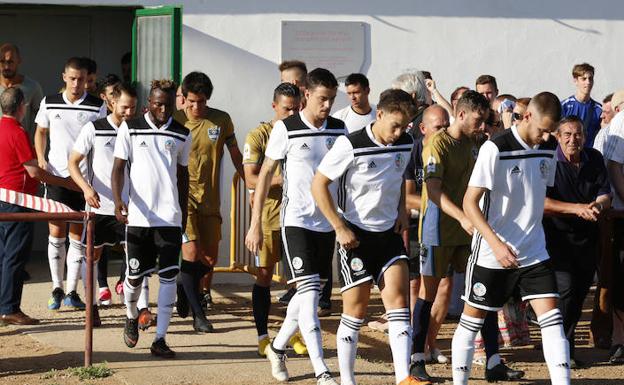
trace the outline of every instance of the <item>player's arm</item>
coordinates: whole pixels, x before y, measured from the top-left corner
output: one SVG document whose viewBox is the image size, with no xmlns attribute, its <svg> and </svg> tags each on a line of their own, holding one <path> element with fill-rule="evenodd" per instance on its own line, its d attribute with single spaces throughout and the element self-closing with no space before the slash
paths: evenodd
<svg viewBox="0 0 624 385">
<path fill-rule="evenodd" d="M 406 182 L 404 178 L 401 187 L 401 192 L 400 201 L 398 209 L 398 214 L 395 226 L 395 232 L 401 235 L 404 231 L 406 232 L 409 228 L 409 217 L 407 213 L 406 204 L 406 186 L 405 188 Z"/>
<path fill-rule="evenodd" d="M 437 88 L 435 81 L 431 79 L 426 79 L 425 84 L 427 88 L 431 94 L 433 100 L 448 112 L 449 116 L 453 116 L 454 112 L 452 106 L 443 96 Z"/>
<path fill-rule="evenodd" d="M 496 258 L 503 267 L 508 268 L 514 268 L 518 267 L 517 259 L 516 255 L 510 247 L 499 239 L 487 221 L 479 206 L 479 200 L 488 189 L 481 187 L 468 186 L 467 190 L 464 196 L 463 203 L 463 208 L 467 217 L 479 233 L 492 249 Z"/>
<path fill-rule="evenodd" d="M 252 211 L 250 225 L 245 241 L 245 243 L 249 250 L 254 254 L 258 252 L 262 246 L 262 213 L 266 198 L 268 194 L 274 173 L 278 165 L 278 161 L 274 160 L 269 157 L 265 157 L 257 179 L 257 182 L 254 194 L 254 201 L 252 207 Z"/>
<path fill-rule="evenodd" d="M 247 188 L 250 189 L 255 190 L 258 183 L 261 165 L 255 164 L 249 164 L 247 163 L 243 165 L 245 178 L 244 178 Z M 274 174 L 271 179 L 270 184 L 270 188 L 275 187 L 280 187 L 283 183 L 283 179 L 281 175 L 276 175 Z"/>
<path fill-rule="evenodd" d="M 68 162 L 68 169 L 71 177 L 75 183 L 76 183 L 83 193 L 85 200 L 91 207 L 98 208 L 100 207 L 100 201 L 99 196 L 93 188 L 86 180 L 83 176 L 80 167 L 80 162 L 86 157 L 78 152 L 73 150 L 70 155 Z"/>
<path fill-rule="evenodd" d="M 79 187 L 69 178 L 64 178 L 53 175 L 46 170 L 39 167 L 37 159 L 32 159 L 22 164 L 29 176 L 40 181 L 44 183 L 61 186 L 62 187 L 76 191 L 80 191 Z"/>
<path fill-rule="evenodd" d="M 34 142 L 35 150 L 39 167 L 44 168 L 42 169 L 47 169 L 47 162 L 45 157 L 47 146 L 48 128 L 37 125 L 34 136 Z"/>
<path fill-rule="evenodd" d="M 460 223 L 462 227 L 468 234 L 472 235 L 473 231 L 473 225 L 462 209 L 453 202 L 443 190 L 442 180 L 438 178 L 433 177 L 427 179 L 425 184 L 427 190 L 428 198 L 439 207 L 441 208 L 443 212 L 455 219 Z"/>
<path fill-rule="evenodd" d="M 242 154 L 239 149 L 237 143 L 237 142 L 235 137 L 233 133 L 229 138 L 226 139 L 226 145 L 232 162 L 236 170 L 244 181 L 246 176 L 243 166 L 243 158 Z"/>
<path fill-rule="evenodd" d="M 415 180 L 406 179 L 404 184 L 405 188 L 405 206 L 408 211 L 415 210 L 420 210 L 421 204 L 421 195 L 417 191 L 416 184 Z"/>
<path fill-rule="evenodd" d="M 114 159 L 111 177 L 111 187 L 115 208 L 115 215 L 118 221 L 127 224 L 127 216 L 128 212 L 126 204 L 122 198 L 122 193 L 124 185 L 125 172 L 127 160 L 115 157 Z"/>
<path fill-rule="evenodd" d="M 177 164 L 177 177 L 178 197 L 179 203 L 182 213 L 182 231 L 185 232 L 188 210 L 188 203 L 189 181 L 189 176 L 188 167 Z"/>
<path fill-rule="evenodd" d="M 597 221 L 599 212 L 600 212 L 599 208 L 595 206 L 595 202 L 587 204 L 583 203 L 576 203 L 566 202 L 547 197 L 546 196 L 544 204 L 544 214 L 553 216 L 560 215 L 574 215 L 588 221 Z"/>
</svg>

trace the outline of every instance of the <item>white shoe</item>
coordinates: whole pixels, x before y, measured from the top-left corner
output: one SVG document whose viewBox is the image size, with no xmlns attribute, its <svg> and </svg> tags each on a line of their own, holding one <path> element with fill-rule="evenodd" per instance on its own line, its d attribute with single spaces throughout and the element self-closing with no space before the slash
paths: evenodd
<svg viewBox="0 0 624 385">
<path fill-rule="evenodd" d="M 289 377 L 285 362 L 287 358 L 285 353 L 281 354 L 276 353 L 272 348 L 272 344 L 268 344 L 265 349 L 266 358 L 267 357 L 271 363 L 272 375 L 277 381 L 284 382 L 288 381 Z"/>
<path fill-rule="evenodd" d="M 326 372 L 322 374 L 317 378 L 317 385 L 339 385 L 333 378 L 329 372 Z"/>
</svg>

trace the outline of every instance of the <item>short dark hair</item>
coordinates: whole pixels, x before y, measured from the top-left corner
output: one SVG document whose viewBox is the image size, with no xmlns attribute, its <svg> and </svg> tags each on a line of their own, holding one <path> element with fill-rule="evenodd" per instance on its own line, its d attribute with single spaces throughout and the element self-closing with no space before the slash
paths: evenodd
<svg viewBox="0 0 624 385">
<path fill-rule="evenodd" d="M 505 100 L 506 99 L 516 102 L 517 102 L 517 98 L 514 96 L 510 94 L 501 94 L 496 97 L 495 100 L 501 102 Z"/>
<path fill-rule="evenodd" d="M 476 80 L 475 84 L 477 85 L 481 85 L 490 84 L 494 87 L 494 89 L 498 90 L 496 79 L 494 76 L 485 74 L 484 75 L 480 75 Z"/>
<path fill-rule="evenodd" d="M 565 124 L 569 124 L 571 123 L 577 125 L 581 130 L 581 132 L 583 132 L 582 127 L 583 129 L 583 123 L 581 119 L 578 116 L 574 115 L 570 115 L 561 119 L 558 124 L 558 128 Z"/>
<path fill-rule="evenodd" d="M 20 106 L 24 101 L 24 94 L 20 88 L 16 87 L 10 87 L 0 94 L 0 108 L 4 115 L 15 116 Z"/>
<path fill-rule="evenodd" d="M 381 93 L 377 106 L 377 110 L 380 110 L 389 113 L 399 112 L 409 117 L 410 121 L 417 114 L 417 106 L 410 94 L 400 89 L 387 89 Z"/>
<path fill-rule="evenodd" d="M 175 92 L 176 94 L 177 87 L 176 83 L 172 80 L 168 79 L 158 79 L 156 80 L 152 80 L 151 82 L 150 95 L 157 90 L 159 90 L 166 93 L 171 94 L 175 97 Z"/>
<path fill-rule="evenodd" d="M 121 79 L 115 74 L 110 73 L 106 75 L 103 80 L 99 83 L 99 88 L 98 86 L 99 93 L 103 93 L 105 92 L 107 87 L 114 86 L 120 83 L 121 83 Z"/>
<path fill-rule="evenodd" d="M 363 88 L 369 88 L 369 81 L 367 77 L 363 74 L 359 73 L 353 73 L 349 75 L 348 75 L 346 79 L 345 80 L 345 86 L 354 85 L 358 85 L 358 84 Z"/>
<path fill-rule="evenodd" d="M 118 99 L 122 96 L 121 95 L 125 93 L 129 96 L 136 98 L 137 96 L 137 92 L 135 88 L 131 85 L 128 83 L 123 83 L 119 82 L 113 86 L 112 96 L 114 99 Z"/>
<path fill-rule="evenodd" d="M 554 122 L 560 121 L 561 115 L 562 110 L 560 101 L 557 96 L 550 92 L 545 91 L 538 94 L 534 96 L 529 104 L 529 108 L 532 107 L 536 110 L 541 117 L 546 117 L 550 118 Z"/>
<path fill-rule="evenodd" d="M 301 95 L 299 88 L 291 83 L 283 82 L 276 87 L 273 94 L 273 101 L 276 102 L 280 96 L 289 97 L 300 99 Z"/>
<path fill-rule="evenodd" d="M 469 90 L 469 87 L 463 86 L 459 86 L 452 92 L 451 97 L 451 101 L 457 100 L 459 99 L 458 96 L 462 91 L 466 91 Z"/>
<path fill-rule="evenodd" d="M 605 104 L 611 102 L 613 95 L 613 93 L 608 94 L 603 100 L 602 103 Z"/>
<path fill-rule="evenodd" d="M 66 62 L 64 68 L 66 71 L 69 67 L 70 68 L 77 70 L 84 70 L 88 72 L 87 63 L 83 58 L 77 57 L 70 57 Z"/>
<path fill-rule="evenodd" d="M 299 60 L 286 60 L 281 63 L 278 67 L 279 71 L 281 72 L 289 69 L 296 68 L 303 72 L 305 74 L 307 74 L 307 67 L 305 63 Z"/>
<path fill-rule="evenodd" d="M 89 75 L 97 73 L 97 65 L 96 61 L 90 58 L 86 57 L 82 57 L 81 60 L 83 60 L 85 63 L 85 67 L 87 70 L 87 74 Z"/>
<path fill-rule="evenodd" d="M 588 72 L 592 74 L 592 76 L 594 75 L 595 71 L 594 67 L 587 63 L 583 63 L 579 64 L 575 64 L 572 70 L 572 75 L 575 79 L 583 75 Z"/>
<path fill-rule="evenodd" d="M 430 71 L 421 71 L 424 78 L 424 79 L 433 80 L 432 76 Z"/>
<path fill-rule="evenodd" d="M 319 86 L 322 86 L 328 88 L 338 88 L 338 83 L 335 77 L 329 70 L 322 68 L 316 68 L 308 73 L 306 77 L 306 88 L 311 91 L 312 90 Z"/>
<path fill-rule="evenodd" d="M 456 108 L 458 112 L 462 110 L 467 112 L 478 111 L 484 112 L 488 112 L 490 108 L 490 104 L 486 97 L 479 93 L 473 90 L 468 90 L 462 94 L 462 96 L 458 100 Z"/>
<path fill-rule="evenodd" d="M 213 85 L 209 77 L 205 73 L 197 71 L 193 71 L 186 75 L 183 80 L 181 85 L 182 93 L 186 98 L 189 92 L 196 94 L 202 94 L 208 99 L 210 99 L 213 91 Z"/>
<path fill-rule="evenodd" d="M 18 46 L 12 43 L 5 43 L 1 45 L 0 46 L 0 54 L 3 54 L 7 52 L 14 52 L 18 57 L 22 57 L 21 56 Z"/>
</svg>

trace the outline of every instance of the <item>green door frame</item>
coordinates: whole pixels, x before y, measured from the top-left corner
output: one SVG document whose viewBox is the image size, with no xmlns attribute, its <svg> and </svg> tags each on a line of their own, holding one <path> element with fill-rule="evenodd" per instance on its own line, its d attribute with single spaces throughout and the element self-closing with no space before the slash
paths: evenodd
<svg viewBox="0 0 624 385">
<path fill-rule="evenodd" d="M 181 80 L 182 42 L 182 30 L 181 25 L 182 5 L 174 6 L 161 6 L 149 8 L 137 9 L 135 13 L 132 30 L 132 67 L 131 78 L 133 83 L 137 81 L 137 19 L 141 17 L 158 16 L 172 16 L 171 38 L 172 48 L 171 66 L 172 70 L 172 79 L 179 85 Z"/>
</svg>

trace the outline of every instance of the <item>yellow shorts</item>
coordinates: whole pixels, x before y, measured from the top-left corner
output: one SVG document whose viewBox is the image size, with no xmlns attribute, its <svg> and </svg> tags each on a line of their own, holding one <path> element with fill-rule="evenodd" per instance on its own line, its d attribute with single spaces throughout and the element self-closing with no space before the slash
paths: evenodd
<svg viewBox="0 0 624 385">
<path fill-rule="evenodd" d="M 184 242 L 189 241 L 196 241 L 203 250 L 208 250 L 218 244 L 221 239 L 221 227 L 222 221 L 221 217 L 212 215 L 209 216 L 200 214 L 193 210 L 189 210 L 186 227 Z"/>
<path fill-rule="evenodd" d="M 271 267 L 278 263 L 281 259 L 281 237 L 280 230 L 266 230 L 263 234 L 263 245 L 261 249 L 258 256 L 256 256 L 255 261 L 256 267 Z"/>
<path fill-rule="evenodd" d="M 460 273 L 465 271 L 468 259 L 471 253 L 470 245 L 461 245 L 457 246 L 433 246 L 421 247 L 420 260 L 420 275 L 441 278 L 448 276 L 449 267 L 452 267 L 454 272 Z"/>
</svg>

